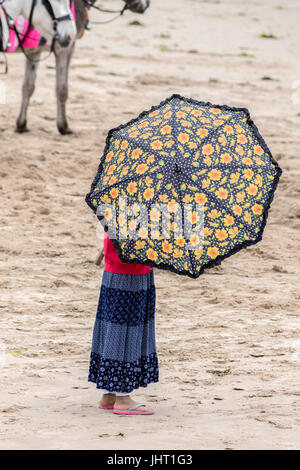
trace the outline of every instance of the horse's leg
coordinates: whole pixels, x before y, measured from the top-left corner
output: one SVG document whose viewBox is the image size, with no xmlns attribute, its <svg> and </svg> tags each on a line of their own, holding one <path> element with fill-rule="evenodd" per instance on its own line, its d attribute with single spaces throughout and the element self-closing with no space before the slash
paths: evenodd
<svg viewBox="0 0 300 470">
<path fill-rule="evenodd" d="M 33 62 L 26 58 L 25 76 L 24 77 L 22 91 L 22 101 L 21 108 L 17 122 L 16 127 L 16 131 L 20 133 L 28 131 L 27 126 L 27 112 L 30 99 L 33 93 L 35 88 L 35 84 L 37 73 L 38 62 Z M 35 61 L 39 60 L 41 52 L 37 51 L 31 54 L 30 57 Z"/>
<path fill-rule="evenodd" d="M 57 106 L 57 126 L 60 133 L 64 135 L 67 134 L 71 134 L 72 132 L 69 127 L 66 115 L 66 102 L 68 98 L 68 78 L 70 62 L 74 49 L 75 42 L 69 48 L 64 50 L 60 50 L 56 55 L 56 84 Z"/>
</svg>

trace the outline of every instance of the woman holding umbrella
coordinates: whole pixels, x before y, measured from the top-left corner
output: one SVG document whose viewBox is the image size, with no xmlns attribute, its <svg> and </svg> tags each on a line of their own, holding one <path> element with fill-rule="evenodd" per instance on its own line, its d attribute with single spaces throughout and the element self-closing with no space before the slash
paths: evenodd
<svg viewBox="0 0 300 470">
<path fill-rule="evenodd" d="M 218 265 L 222 260 L 243 249 L 260 241 L 266 224 L 269 208 L 281 174 L 281 170 L 253 122 L 247 109 L 213 105 L 175 95 L 126 124 L 110 131 L 98 171 L 86 200 L 107 229 L 113 228 L 116 236 L 105 240 L 106 265 L 94 333 L 90 378 L 97 386 L 110 392 L 125 393 L 158 380 L 158 371 L 154 330 L 154 314 L 155 292 L 152 272 L 148 266 L 154 266 L 196 279 L 208 268 Z M 115 407 L 126 413 L 147 413 L 147 409 L 138 404 L 133 405 L 129 398 L 116 397 Z M 145 220 L 128 220 L 128 215 L 135 212 L 146 212 L 146 225 L 142 225 Z M 102 405 L 112 407 L 115 397 L 109 396 L 102 399 Z M 127 236 L 131 229 L 137 236 Z M 102 209 L 105 204 L 110 206 L 109 210 Z"/>
</svg>

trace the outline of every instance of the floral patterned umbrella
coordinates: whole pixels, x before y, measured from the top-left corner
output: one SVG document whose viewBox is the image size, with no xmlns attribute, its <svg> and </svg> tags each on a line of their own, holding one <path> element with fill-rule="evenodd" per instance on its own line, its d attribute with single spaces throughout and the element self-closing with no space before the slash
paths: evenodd
<svg viewBox="0 0 300 470">
<path fill-rule="evenodd" d="M 108 231 L 122 261 L 149 265 L 197 278 L 206 268 L 211 267 L 243 248 L 261 241 L 271 201 L 281 174 L 280 169 L 251 119 L 247 109 L 218 106 L 174 95 L 147 112 L 143 112 L 138 118 L 109 132 L 104 153 L 98 171 L 86 200 Z"/>
</svg>

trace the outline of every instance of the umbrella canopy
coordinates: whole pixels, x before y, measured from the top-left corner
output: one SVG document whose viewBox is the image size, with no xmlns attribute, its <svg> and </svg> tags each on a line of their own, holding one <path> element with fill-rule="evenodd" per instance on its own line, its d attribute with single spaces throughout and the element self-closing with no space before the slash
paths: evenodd
<svg viewBox="0 0 300 470">
<path fill-rule="evenodd" d="M 147 112 L 143 112 L 138 118 L 109 132 L 104 153 L 98 171 L 86 200 L 103 224 L 114 244 L 122 261 L 149 265 L 197 278 L 203 271 L 243 248 L 261 241 L 269 207 L 281 173 L 280 169 L 251 119 L 247 109 L 218 106 L 174 95 Z"/>
</svg>

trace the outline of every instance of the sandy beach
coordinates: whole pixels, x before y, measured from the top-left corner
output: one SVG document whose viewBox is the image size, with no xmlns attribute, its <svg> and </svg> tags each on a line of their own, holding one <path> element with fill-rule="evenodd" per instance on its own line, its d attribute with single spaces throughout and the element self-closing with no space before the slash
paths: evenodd
<svg viewBox="0 0 300 470">
<path fill-rule="evenodd" d="M 36 90 L 29 111 L 29 133 L 18 135 L 14 130 L 21 99 L 24 59 L 21 54 L 9 55 L 9 74 L 0 78 L 6 89 L 6 104 L 0 104 L 0 179 L 1 201 L 0 238 L 0 449 L 300 449 L 300 319 L 299 256 L 300 234 L 300 121 L 299 0 L 263 0 L 248 3 L 238 0 L 152 0 L 151 8 L 141 17 L 128 12 L 120 19 L 108 26 L 95 26 L 77 44 L 71 67 L 68 113 L 74 134 L 64 137 L 58 134 L 55 123 L 56 103 L 54 95 L 55 66 L 53 57 L 40 64 Z M 275 196 L 262 242 L 235 255 L 195 280 L 156 269 L 157 303 L 156 329 L 160 367 L 160 382 L 138 391 L 134 396 L 156 409 L 156 415 L 147 417 L 115 416 L 97 409 L 99 391 L 87 380 L 91 338 L 103 268 L 97 268 L 93 262 L 103 238 L 95 217 L 84 200 L 96 171 L 108 131 L 161 101 L 174 93 L 204 101 L 247 108 L 283 171 Z M 108 19 L 93 11 L 91 20 Z M 111 0 L 112 7 L 121 5 L 118 0 Z"/>
</svg>

